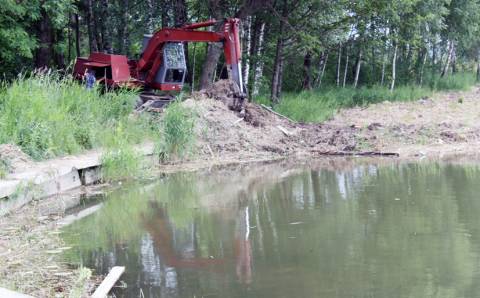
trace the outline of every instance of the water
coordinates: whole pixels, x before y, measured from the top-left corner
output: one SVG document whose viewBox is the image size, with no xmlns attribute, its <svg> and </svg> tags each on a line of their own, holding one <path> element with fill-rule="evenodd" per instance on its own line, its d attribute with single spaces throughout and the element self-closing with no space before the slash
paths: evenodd
<svg viewBox="0 0 480 298">
<path fill-rule="evenodd" d="M 284 165 L 273 165 L 209 173 L 171 175 L 152 184 L 130 185 L 106 195 L 98 212 L 75 223 L 65 229 L 64 238 L 74 247 L 66 256 L 70 261 L 79 262 L 105 275 L 113 265 L 124 265 L 127 269 L 122 278 L 127 287 L 113 289 L 116 297 L 212 297 L 480 297 L 480 167 L 444 164 L 395 164 L 373 165 L 365 163 L 353 165 L 341 161 L 328 164 L 291 167 Z"/>
</svg>

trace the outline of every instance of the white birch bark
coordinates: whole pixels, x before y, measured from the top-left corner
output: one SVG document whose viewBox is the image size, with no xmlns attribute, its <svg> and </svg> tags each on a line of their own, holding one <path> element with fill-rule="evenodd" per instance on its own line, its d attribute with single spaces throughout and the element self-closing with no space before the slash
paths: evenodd
<svg viewBox="0 0 480 298">
<path fill-rule="evenodd" d="M 252 96 L 258 95 L 259 91 L 260 83 L 259 81 L 263 75 L 263 70 L 264 64 L 262 59 L 258 59 L 260 60 L 255 63 L 254 75 L 252 85 Z M 261 55 L 263 51 L 264 36 L 265 28 L 265 23 L 262 23 L 260 29 L 259 35 L 257 43 L 257 47 L 255 55 L 257 59 L 262 56 Z"/>
</svg>

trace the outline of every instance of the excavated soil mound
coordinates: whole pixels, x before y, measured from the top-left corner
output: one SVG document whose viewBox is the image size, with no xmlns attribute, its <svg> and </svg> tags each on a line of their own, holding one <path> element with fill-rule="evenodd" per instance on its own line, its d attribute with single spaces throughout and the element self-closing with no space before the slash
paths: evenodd
<svg viewBox="0 0 480 298">
<path fill-rule="evenodd" d="M 225 80 L 214 83 L 210 88 L 193 94 L 192 98 L 186 100 L 183 104 L 188 107 L 193 108 L 199 115 L 196 126 L 200 150 L 202 154 L 215 156 L 219 154 L 235 153 L 238 157 L 255 156 L 261 156 L 265 154 L 282 155 L 312 151 L 350 151 L 356 148 L 355 128 L 304 124 L 295 123 L 259 105 L 245 101 L 240 101 L 234 96 L 238 90 L 235 84 Z"/>
</svg>

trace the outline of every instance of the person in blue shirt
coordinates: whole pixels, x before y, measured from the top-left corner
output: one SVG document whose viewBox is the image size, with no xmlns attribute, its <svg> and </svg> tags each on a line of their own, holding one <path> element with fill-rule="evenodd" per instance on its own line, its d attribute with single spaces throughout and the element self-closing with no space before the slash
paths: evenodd
<svg viewBox="0 0 480 298">
<path fill-rule="evenodd" d="M 95 71 L 94 70 L 91 70 L 87 71 L 85 79 L 86 79 L 86 89 L 89 90 L 93 89 L 94 86 L 96 81 L 95 75 Z"/>
</svg>

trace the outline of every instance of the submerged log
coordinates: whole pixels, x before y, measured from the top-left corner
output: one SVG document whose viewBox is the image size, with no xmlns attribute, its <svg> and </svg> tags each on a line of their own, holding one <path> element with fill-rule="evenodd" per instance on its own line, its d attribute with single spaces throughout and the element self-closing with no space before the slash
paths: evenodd
<svg viewBox="0 0 480 298">
<path fill-rule="evenodd" d="M 381 152 L 375 151 L 359 152 L 355 152 L 335 151 L 328 151 L 312 150 L 310 151 L 319 155 L 338 156 L 384 156 L 397 157 L 401 156 L 397 153 L 393 152 Z"/>
</svg>

